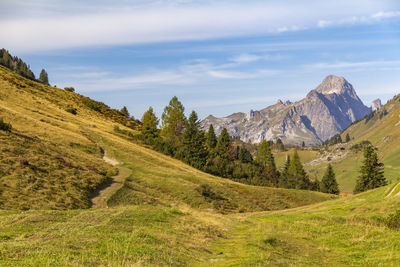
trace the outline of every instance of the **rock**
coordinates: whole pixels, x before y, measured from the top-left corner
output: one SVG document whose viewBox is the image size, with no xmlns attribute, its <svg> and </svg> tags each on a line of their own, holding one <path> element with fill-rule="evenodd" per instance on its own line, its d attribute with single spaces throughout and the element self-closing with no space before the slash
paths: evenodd
<svg viewBox="0 0 400 267">
<path fill-rule="evenodd" d="M 207 131 L 210 124 L 213 124 L 216 134 L 220 134 L 223 128 L 227 128 L 228 132 L 232 135 L 238 136 L 243 141 L 257 143 L 266 139 L 274 141 L 281 139 L 284 144 L 299 145 L 304 141 L 306 144 L 313 145 L 321 144 L 324 141 L 341 132 L 353 122 L 362 118 L 371 112 L 371 109 L 364 105 L 357 95 L 352 85 L 346 81 L 343 77 L 328 75 L 316 89 L 310 91 L 305 98 L 294 103 L 289 101 L 283 102 L 279 100 L 276 104 L 261 110 L 257 111 L 250 110 L 248 114 L 242 113 L 235 113 L 224 118 L 217 118 L 211 115 L 201 122 L 202 129 Z"/>
<path fill-rule="evenodd" d="M 378 98 L 371 102 L 371 107 L 372 111 L 374 111 L 379 110 L 382 106 L 381 100 Z"/>
</svg>

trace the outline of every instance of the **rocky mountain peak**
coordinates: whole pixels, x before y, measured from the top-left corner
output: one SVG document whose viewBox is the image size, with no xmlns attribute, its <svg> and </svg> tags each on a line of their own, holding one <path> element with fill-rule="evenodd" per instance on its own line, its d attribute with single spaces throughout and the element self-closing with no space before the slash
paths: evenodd
<svg viewBox="0 0 400 267">
<path fill-rule="evenodd" d="M 347 82 L 345 78 L 333 75 L 328 75 L 322 82 L 315 90 L 317 92 L 326 95 L 334 94 L 341 95 L 345 93 L 346 92 L 351 96 L 355 96 L 355 92 L 351 84 Z"/>
<path fill-rule="evenodd" d="M 231 135 L 239 136 L 242 141 L 258 143 L 264 140 L 275 140 L 279 138 L 286 144 L 300 144 L 304 141 L 308 145 L 320 144 L 331 137 L 340 132 L 347 127 L 353 122 L 362 118 L 371 111 L 358 97 L 352 85 L 346 81 L 343 77 L 328 75 L 316 89 L 310 91 L 305 98 L 296 102 L 284 101 L 278 100 L 276 104 L 265 108 L 259 111 L 255 110 L 250 110 L 247 114 L 243 113 L 236 113 L 223 118 L 207 117 L 202 123 L 203 129 L 207 130 L 210 124 L 213 124 L 217 135 L 221 132 L 225 127 Z"/>
</svg>

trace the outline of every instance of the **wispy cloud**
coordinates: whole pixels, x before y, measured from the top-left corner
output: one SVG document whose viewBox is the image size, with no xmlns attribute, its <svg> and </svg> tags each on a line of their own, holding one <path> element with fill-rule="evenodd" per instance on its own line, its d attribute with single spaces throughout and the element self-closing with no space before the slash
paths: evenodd
<svg viewBox="0 0 400 267">
<path fill-rule="evenodd" d="M 342 0 L 331 2 L 310 0 L 305 3 L 297 1 L 291 1 L 283 3 L 275 2 L 266 3 L 257 1 L 250 3 L 233 2 L 223 1 L 216 3 L 209 1 L 204 2 L 192 1 L 151 1 L 151 4 L 145 4 L 146 1 L 133 1 L 131 5 L 127 0 L 113 9 L 114 2 L 103 1 L 97 6 L 97 2 L 86 3 L 84 7 L 78 4 L 76 10 L 70 8 L 68 12 L 61 13 L 60 6 L 66 6 L 65 2 L 59 6 L 50 1 L 42 1 L 42 6 L 47 4 L 49 12 L 21 16 L 16 9 L 12 11 L 13 16 L 7 16 L 0 20 L 1 29 L 0 42 L 5 47 L 11 48 L 17 53 L 91 46 L 106 46 L 163 42 L 172 42 L 246 36 L 302 30 L 308 28 L 333 26 L 339 24 L 369 22 L 397 18 L 400 11 L 396 10 L 392 0 L 374 1 L 370 0 L 362 1 L 346 1 Z M 311 4 L 315 13 L 308 10 Z M 1 4 L 6 7 L 11 1 Z M 33 9 L 40 9 L 32 5 Z M 51 13 L 53 9 L 59 11 Z"/>
<path fill-rule="evenodd" d="M 141 74 L 131 75 L 127 74 L 122 77 L 120 74 L 103 71 L 89 72 L 73 72 L 62 78 L 64 80 L 74 80 L 81 92 L 88 91 L 103 91 L 130 90 L 150 88 L 156 88 L 159 86 L 178 85 L 178 86 L 202 83 L 209 81 L 228 80 L 241 80 L 275 76 L 283 72 L 277 69 L 267 69 L 263 68 L 247 70 L 237 69 L 238 64 L 225 63 L 227 64 L 213 64 L 206 60 L 197 60 L 189 64 L 184 64 L 172 69 L 144 70 Z"/>
<path fill-rule="evenodd" d="M 400 68 L 400 61 L 396 60 L 391 61 L 390 60 L 386 61 L 361 61 L 355 62 L 345 61 L 329 63 L 327 62 L 323 62 L 305 65 L 304 68 L 309 69 L 355 69 L 359 70 L 361 69 L 372 68 L 376 69 L 381 68 Z"/>
</svg>

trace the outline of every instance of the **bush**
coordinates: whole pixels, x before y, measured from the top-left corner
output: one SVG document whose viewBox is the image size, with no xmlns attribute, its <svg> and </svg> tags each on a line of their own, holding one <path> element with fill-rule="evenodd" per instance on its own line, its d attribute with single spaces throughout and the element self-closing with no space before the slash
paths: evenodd
<svg viewBox="0 0 400 267">
<path fill-rule="evenodd" d="M 8 123 L 4 122 L 2 118 L 0 118 L 0 130 L 6 131 L 10 132 L 8 131 L 11 131 L 12 127 L 10 123 Z"/>
<path fill-rule="evenodd" d="M 75 92 L 75 91 L 74 87 L 65 87 L 64 90 L 71 92 Z"/>
<path fill-rule="evenodd" d="M 400 229 L 400 210 L 397 210 L 396 213 L 392 214 L 389 215 L 385 220 L 385 224 L 388 228 L 395 229 Z"/>
<path fill-rule="evenodd" d="M 78 114 L 77 113 L 77 109 L 72 107 L 69 107 L 65 110 L 68 112 L 74 115 Z"/>
</svg>

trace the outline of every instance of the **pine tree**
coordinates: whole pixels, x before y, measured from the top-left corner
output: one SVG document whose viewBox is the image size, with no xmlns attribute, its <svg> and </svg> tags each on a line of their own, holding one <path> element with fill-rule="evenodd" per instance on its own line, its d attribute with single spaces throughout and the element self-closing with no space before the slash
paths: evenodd
<svg viewBox="0 0 400 267">
<path fill-rule="evenodd" d="M 165 107 L 162 116 L 162 134 L 166 136 L 170 136 L 181 137 L 184 131 L 184 127 L 186 120 L 184 113 L 184 108 L 182 104 L 175 95 L 170 101 L 168 106 Z"/>
<path fill-rule="evenodd" d="M 378 157 L 376 152 L 371 145 L 364 148 L 364 156 L 363 165 L 361 166 L 360 175 L 357 180 L 355 188 L 353 193 L 357 193 L 376 188 L 382 186 L 386 185 L 387 183 L 386 179 L 383 174 L 383 169 L 379 166 L 378 161 Z"/>
<path fill-rule="evenodd" d="M 253 158 L 250 152 L 245 147 L 241 146 L 239 149 L 238 154 L 238 159 L 243 163 L 251 163 L 253 160 Z"/>
<path fill-rule="evenodd" d="M 345 139 L 346 144 L 348 142 L 350 142 L 351 138 L 350 140 L 350 136 L 347 132 Z"/>
<path fill-rule="evenodd" d="M 332 164 L 329 164 L 323 177 L 320 184 L 320 191 L 324 193 L 335 194 L 337 194 L 338 195 L 340 191 L 335 177 L 335 174 L 331 165 Z"/>
<path fill-rule="evenodd" d="M 142 128 L 141 132 L 145 143 L 152 144 L 154 144 L 154 142 L 159 136 L 159 130 L 157 129 L 158 121 L 157 117 L 156 116 L 153 111 L 153 107 L 150 107 L 144 114 L 142 118 Z"/>
<path fill-rule="evenodd" d="M 40 82 L 48 85 L 49 84 L 48 75 L 47 73 L 43 68 L 40 73 L 39 80 Z"/>
<path fill-rule="evenodd" d="M 228 151 L 231 144 L 230 136 L 229 135 L 226 128 L 224 128 L 221 133 L 218 139 L 215 149 L 215 154 L 222 158 L 223 159 L 228 159 Z"/>
<path fill-rule="evenodd" d="M 207 151 L 205 145 L 205 137 L 204 133 L 200 129 L 200 122 L 198 121 L 198 117 L 195 111 L 192 111 L 188 120 L 182 140 L 182 146 L 179 153 L 179 157 L 185 162 L 198 169 L 202 169 L 206 163 L 207 155 Z"/>
<path fill-rule="evenodd" d="M 298 154 L 297 150 L 295 150 L 293 156 L 292 160 L 290 161 L 290 165 L 288 169 L 287 179 L 288 187 L 288 188 L 303 189 L 309 189 L 310 187 L 310 181 L 303 167 Z"/>
<path fill-rule="evenodd" d="M 290 157 L 291 156 L 287 155 L 283 170 L 279 178 L 279 187 L 284 188 L 288 188 L 288 172 L 290 165 Z"/>
<path fill-rule="evenodd" d="M 123 107 L 120 111 L 123 116 L 129 118 L 130 116 L 130 114 L 126 106 L 123 106 Z"/>
<path fill-rule="evenodd" d="M 210 151 L 215 148 L 217 143 L 217 139 L 215 134 L 214 129 L 212 124 L 210 124 L 209 129 L 207 135 L 207 144 L 208 148 Z"/>
<path fill-rule="evenodd" d="M 264 168 L 263 172 L 263 176 L 268 180 L 270 185 L 277 186 L 278 186 L 278 175 L 273 155 L 272 154 L 269 143 L 265 140 L 260 144 L 260 145 L 257 152 L 256 162 L 260 164 Z"/>
<path fill-rule="evenodd" d="M 305 146 L 305 142 L 303 140 L 302 144 L 302 148 L 306 147 Z"/>
</svg>

